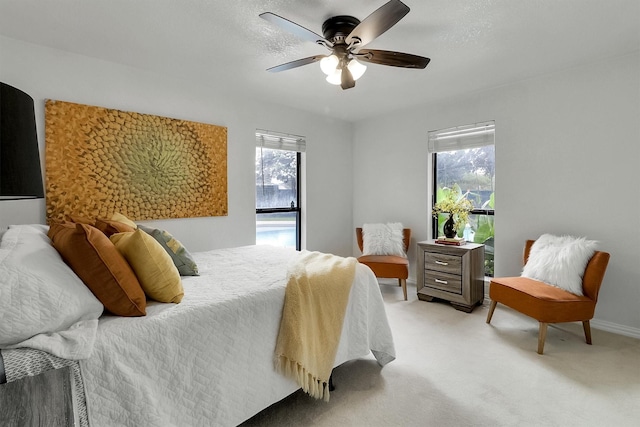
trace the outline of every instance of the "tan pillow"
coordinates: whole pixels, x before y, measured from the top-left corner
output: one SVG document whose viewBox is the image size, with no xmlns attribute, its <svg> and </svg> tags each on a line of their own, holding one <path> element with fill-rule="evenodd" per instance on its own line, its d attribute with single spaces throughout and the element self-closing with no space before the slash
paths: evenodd
<svg viewBox="0 0 640 427">
<path fill-rule="evenodd" d="M 66 220 L 73 223 L 79 223 L 86 224 L 94 226 L 96 222 L 92 219 L 75 215 L 66 215 Z"/>
<path fill-rule="evenodd" d="M 111 241 L 99 230 L 87 224 L 55 223 L 50 226 L 48 235 L 57 251 L 111 314 L 123 316 L 145 316 L 146 298 L 139 282 L 135 274 L 127 262 L 117 250 Z"/>
<path fill-rule="evenodd" d="M 162 302 L 179 303 L 184 295 L 184 291 L 179 273 L 171 258 L 161 245 L 151 236 L 138 228 L 133 232 L 118 233 L 111 236 L 111 241 L 132 267 L 144 291 L 149 298 Z"/>
<path fill-rule="evenodd" d="M 113 220 L 103 219 L 96 219 L 95 223 L 95 227 L 101 231 L 108 237 L 116 233 L 125 232 L 130 232 L 135 231 L 135 227 L 131 227 L 131 226 L 125 223 Z"/>
<path fill-rule="evenodd" d="M 128 218 L 124 215 L 120 213 L 117 212 L 112 215 L 111 220 L 120 222 L 125 224 L 128 225 L 134 229 L 138 228 L 137 227 L 137 224 L 133 221 Z"/>
</svg>

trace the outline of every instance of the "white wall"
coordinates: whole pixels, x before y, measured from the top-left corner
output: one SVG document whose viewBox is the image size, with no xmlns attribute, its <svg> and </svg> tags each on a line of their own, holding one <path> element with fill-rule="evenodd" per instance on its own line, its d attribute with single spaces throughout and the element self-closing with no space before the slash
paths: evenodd
<svg viewBox="0 0 640 427">
<path fill-rule="evenodd" d="M 156 221 L 152 223 L 169 231 L 192 251 L 255 244 L 255 129 L 259 128 L 307 136 L 306 168 L 307 248 L 349 256 L 352 248 L 351 229 L 352 208 L 351 199 L 351 152 L 352 126 L 348 123 L 273 105 L 258 104 L 238 94 L 233 96 L 224 93 L 224 88 L 203 87 L 186 80 L 169 79 L 159 74 L 47 48 L 0 36 L 0 80 L 30 94 L 35 100 L 41 156 L 44 152 L 44 100 L 48 98 L 226 126 L 228 130 L 228 216 Z M 0 229 L 12 224 L 45 223 L 45 200 L 0 202 Z"/>
<path fill-rule="evenodd" d="M 426 135 L 431 130 L 492 119 L 496 121 L 497 202 L 496 233 L 496 275 L 518 275 L 523 241 L 546 232 L 587 236 L 600 242 L 600 247 L 613 255 L 600 296 L 594 325 L 640 336 L 640 275 L 636 267 L 640 259 L 638 213 L 640 209 L 637 168 L 640 163 L 640 55 L 635 54 L 454 99 L 351 124 L 274 105 L 257 104 L 242 96 L 224 94 L 224 88 L 203 87 L 184 80 L 169 79 L 157 74 L 0 37 L 0 80 L 23 90 L 35 98 L 38 130 L 42 153 L 44 145 L 44 99 L 48 98 L 216 124 L 228 127 L 228 166 L 229 216 L 157 221 L 156 225 L 168 230 L 193 251 L 250 244 L 255 242 L 254 159 L 254 130 L 260 128 L 307 136 L 306 174 L 307 248 L 344 255 L 358 254 L 353 228 L 365 222 L 400 221 L 413 229 L 414 235 L 410 258 L 415 267 L 415 241 L 428 239 L 428 201 Z M 19 223 L 44 223 L 44 201 L 0 201 L 0 228 Z"/>
<path fill-rule="evenodd" d="M 546 233 L 578 235 L 598 240 L 600 249 L 611 253 L 611 258 L 596 310 L 594 326 L 640 337 L 640 271 L 638 267 L 640 260 L 640 197 L 638 193 L 640 156 L 640 55 L 636 53 L 470 95 L 359 122 L 354 127 L 354 226 L 375 221 L 400 221 L 413 229 L 412 274 L 415 279 L 415 241 L 430 239 L 428 196 L 431 187 L 427 164 L 427 131 L 488 120 L 496 120 L 496 276 L 520 275 L 523 241 Z"/>
</svg>

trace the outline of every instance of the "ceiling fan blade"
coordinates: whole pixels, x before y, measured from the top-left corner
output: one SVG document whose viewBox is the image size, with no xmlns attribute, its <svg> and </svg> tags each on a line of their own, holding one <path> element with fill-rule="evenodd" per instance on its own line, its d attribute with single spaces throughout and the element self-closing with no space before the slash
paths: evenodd
<svg viewBox="0 0 640 427">
<path fill-rule="evenodd" d="M 312 31 L 276 14 L 270 12 L 266 12 L 259 15 L 262 18 L 297 36 L 302 39 L 315 43 L 326 44 L 330 46 L 334 46 L 328 40 Z"/>
<path fill-rule="evenodd" d="M 267 71 L 272 72 L 278 72 L 298 67 L 310 64 L 318 61 L 327 56 L 328 55 L 316 55 L 309 57 L 300 59 L 269 68 Z"/>
<path fill-rule="evenodd" d="M 358 53 L 354 55 L 360 61 L 396 67 L 423 69 L 430 63 L 430 58 L 428 58 L 416 55 L 392 51 L 368 49 L 361 49 Z"/>
<path fill-rule="evenodd" d="M 341 76 L 341 86 L 343 90 L 344 90 L 355 87 L 355 81 L 353 77 L 351 72 L 347 66 L 342 67 Z"/>
<path fill-rule="evenodd" d="M 346 44 L 349 45 L 356 40 L 360 40 L 359 46 L 364 46 L 388 30 L 407 14 L 411 9 L 399 0 L 392 0 L 387 3 L 376 10 L 357 25 L 345 40 Z"/>
</svg>

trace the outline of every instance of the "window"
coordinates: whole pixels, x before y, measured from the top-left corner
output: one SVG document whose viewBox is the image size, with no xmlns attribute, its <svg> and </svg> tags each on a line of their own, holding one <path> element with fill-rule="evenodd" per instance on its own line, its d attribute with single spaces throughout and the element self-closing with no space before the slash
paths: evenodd
<svg viewBox="0 0 640 427">
<path fill-rule="evenodd" d="M 468 224 L 458 229 L 458 235 L 468 241 L 485 244 L 485 275 L 492 277 L 494 272 L 494 246 L 495 238 L 494 231 L 495 209 L 495 123 L 492 121 L 429 132 L 429 150 L 432 154 L 433 180 L 433 191 L 432 204 L 437 203 L 447 192 L 454 191 L 471 201 L 473 205 Z M 433 221 L 433 236 L 442 235 L 442 227 L 448 216 L 441 215 Z"/>
<path fill-rule="evenodd" d="M 300 181 L 301 153 L 305 151 L 306 143 L 303 137 L 258 130 L 256 134 L 256 161 L 255 165 L 256 183 L 256 244 L 290 247 L 301 250 L 301 232 Z"/>
</svg>

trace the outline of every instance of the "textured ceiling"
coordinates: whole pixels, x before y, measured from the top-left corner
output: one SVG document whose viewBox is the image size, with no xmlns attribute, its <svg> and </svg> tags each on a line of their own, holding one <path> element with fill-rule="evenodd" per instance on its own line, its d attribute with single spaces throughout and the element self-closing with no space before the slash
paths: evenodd
<svg viewBox="0 0 640 427">
<path fill-rule="evenodd" d="M 271 11 L 320 34 L 323 20 L 336 15 L 352 15 L 362 20 L 387 1 L 379 0 L 183 0 L 0 0 L 0 35 L 193 81 L 233 94 L 287 104 L 293 107 L 350 120 L 356 120 L 403 108 L 492 87 L 637 51 L 640 47 L 640 0 L 403 0 L 412 9 L 399 23 L 366 47 L 373 49 L 394 50 L 429 57 L 431 62 L 425 70 L 402 69 L 371 64 L 354 89 L 344 90 L 326 83 L 317 63 L 279 73 L 267 73 L 267 68 L 304 57 L 327 52 L 325 48 L 297 38 L 258 17 L 261 12 Z"/>
</svg>

